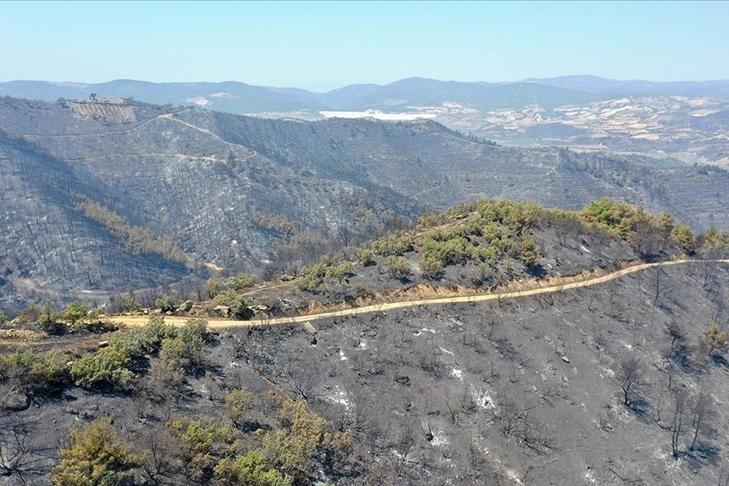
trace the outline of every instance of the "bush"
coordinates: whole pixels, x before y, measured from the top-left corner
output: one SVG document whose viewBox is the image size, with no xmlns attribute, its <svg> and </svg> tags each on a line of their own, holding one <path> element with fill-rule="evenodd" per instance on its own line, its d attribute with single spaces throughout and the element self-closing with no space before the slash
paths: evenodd
<svg viewBox="0 0 729 486">
<path fill-rule="evenodd" d="M 431 259 L 423 258 L 420 265 L 423 276 L 430 279 L 437 279 L 441 277 L 443 273 L 443 265 L 441 261 L 435 259 Z"/>
<path fill-rule="evenodd" d="M 176 290 L 172 290 L 171 292 L 155 301 L 155 307 L 160 309 L 164 312 L 175 311 L 179 305 L 183 304 L 183 299 Z"/>
<path fill-rule="evenodd" d="M 167 426 L 180 443 L 180 457 L 183 462 L 187 478 L 208 485 L 213 475 L 213 469 L 220 456 L 224 455 L 234 442 L 235 435 L 230 427 L 222 427 L 211 418 L 197 417 L 193 419 L 181 417 L 168 422 Z"/>
<path fill-rule="evenodd" d="M 187 372 L 194 373 L 200 371 L 204 368 L 204 346 L 207 335 L 207 322 L 200 319 L 189 320 L 181 329 L 176 337 L 163 340 L 160 352 L 160 358 L 174 368 L 181 369 Z"/>
<path fill-rule="evenodd" d="M 479 264 L 479 265 L 470 269 L 467 274 L 469 279 L 473 285 L 482 285 L 487 284 L 493 281 L 495 278 L 493 268 L 486 264 Z"/>
<path fill-rule="evenodd" d="M 104 389 L 113 388 L 123 391 L 131 390 L 133 374 L 128 368 L 131 363 L 131 358 L 122 347 L 110 345 L 93 354 L 85 356 L 71 365 L 71 376 L 75 384 L 80 387 L 90 389 Z"/>
<path fill-rule="evenodd" d="M 82 429 L 70 428 L 70 443 L 59 450 L 60 462 L 53 471 L 51 475 L 51 481 L 58 486 L 101 485 L 120 485 L 130 481 L 135 468 L 142 464 L 141 458 L 133 454 L 131 445 L 119 439 L 110 419 L 105 417 L 92 422 Z"/>
<path fill-rule="evenodd" d="M 236 459 L 223 459 L 215 466 L 214 471 L 216 479 L 221 486 L 236 486 L 240 485 L 255 486 L 290 486 L 292 482 L 290 477 L 284 475 L 273 469 L 268 468 L 265 456 L 259 452 L 252 451 L 244 456 Z"/>
<path fill-rule="evenodd" d="M 227 414 L 233 423 L 238 426 L 244 422 L 248 412 L 250 402 L 253 394 L 247 390 L 235 388 L 225 397 L 225 406 Z"/>
<path fill-rule="evenodd" d="M 705 334 L 700 342 L 700 348 L 706 355 L 711 356 L 717 353 L 724 353 L 729 347 L 729 343 L 726 330 L 721 328 L 716 322 L 712 321 L 707 328 Z"/>
<path fill-rule="evenodd" d="M 263 438 L 263 443 L 266 454 L 274 463 L 277 468 L 296 479 L 305 479 L 313 466 L 316 453 L 321 448 L 326 446 L 331 439 L 331 435 L 325 431 L 326 421 L 317 415 L 309 412 L 304 402 L 294 400 L 288 397 L 276 396 L 280 408 L 277 417 L 280 428 L 267 432 Z"/>
<path fill-rule="evenodd" d="M 257 283 L 258 279 L 256 275 L 243 274 L 238 276 L 234 276 L 227 279 L 227 284 L 229 288 L 239 291 L 248 288 L 253 287 Z"/>
<path fill-rule="evenodd" d="M 301 270 L 298 281 L 298 286 L 300 290 L 308 291 L 317 293 L 325 279 L 336 279 L 342 282 L 352 270 L 351 263 L 346 262 L 336 265 L 327 257 L 323 257 L 321 262 L 311 267 L 306 267 Z"/>
<path fill-rule="evenodd" d="M 243 296 L 239 294 L 231 288 L 218 294 L 214 299 L 214 303 L 217 305 L 223 305 L 229 307 L 232 315 L 235 319 L 241 320 L 250 319 L 253 315 L 253 311 L 249 308 L 247 303 Z"/>
<path fill-rule="evenodd" d="M 67 305 L 61 313 L 61 317 L 72 326 L 75 326 L 77 323 L 81 323 L 89 314 L 89 310 L 88 306 L 82 303 L 78 302 L 74 302 Z"/>
<path fill-rule="evenodd" d="M 159 316 L 151 316 L 148 321 L 144 326 L 134 329 L 128 332 L 135 340 L 134 346 L 150 354 L 156 354 L 159 350 L 164 339 L 172 338 L 176 336 L 177 330 L 172 326 L 165 323 L 163 318 Z"/>
<path fill-rule="evenodd" d="M 400 256 L 407 252 L 414 251 L 414 241 L 412 236 L 408 235 L 401 235 L 390 234 L 384 239 L 377 240 L 372 243 L 372 248 L 375 253 L 382 256 Z"/>
<path fill-rule="evenodd" d="M 450 239 L 444 240 L 429 236 L 423 244 L 421 252 L 424 260 L 437 261 L 443 266 L 452 264 L 463 263 L 468 260 L 469 254 L 467 247 L 468 241 L 462 236 L 456 236 Z"/>
<path fill-rule="evenodd" d="M 34 303 L 29 303 L 23 311 L 16 317 L 15 321 L 19 324 L 30 324 L 37 323 L 40 312 L 40 310 Z"/>
<path fill-rule="evenodd" d="M 66 364 L 68 359 L 62 352 L 55 350 L 43 353 L 30 350 L 18 352 L 0 357 L 0 380 L 9 382 L 25 393 L 38 394 L 49 394 L 62 390 L 69 382 L 69 371 Z"/>
<path fill-rule="evenodd" d="M 356 248 L 354 253 L 355 257 L 360 264 L 366 267 L 375 265 L 376 263 L 374 259 L 374 254 L 372 250 L 360 248 Z"/>
<path fill-rule="evenodd" d="M 389 270 L 389 274 L 391 278 L 403 281 L 407 280 L 411 272 L 407 262 L 404 258 L 395 256 L 391 256 L 387 258 L 387 263 Z"/>
</svg>

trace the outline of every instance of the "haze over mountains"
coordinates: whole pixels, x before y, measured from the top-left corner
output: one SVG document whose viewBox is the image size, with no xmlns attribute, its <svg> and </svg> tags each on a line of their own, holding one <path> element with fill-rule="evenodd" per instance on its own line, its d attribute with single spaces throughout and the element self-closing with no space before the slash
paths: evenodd
<svg viewBox="0 0 729 486">
<path fill-rule="evenodd" d="M 417 78 L 404 79 L 384 86 L 372 84 L 351 85 L 325 93 L 315 93 L 301 89 L 254 86 L 239 82 L 207 83 L 153 83 L 130 80 L 118 80 L 98 84 L 15 81 L 0 83 L 0 95 L 52 101 L 62 98 L 84 100 L 93 95 L 99 98 L 131 98 L 150 103 L 178 106 L 196 106 L 211 110 L 240 114 L 312 120 L 335 116 L 388 118 L 395 119 L 432 118 L 453 129 L 499 141 L 522 145 L 563 145 L 585 150 L 633 152 L 663 157 L 672 156 L 690 162 L 729 164 L 729 141 L 726 135 L 729 124 L 729 81 L 669 82 L 617 81 L 591 76 L 566 76 L 557 78 L 531 79 L 516 83 L 468 83 Z"/>
</svg>

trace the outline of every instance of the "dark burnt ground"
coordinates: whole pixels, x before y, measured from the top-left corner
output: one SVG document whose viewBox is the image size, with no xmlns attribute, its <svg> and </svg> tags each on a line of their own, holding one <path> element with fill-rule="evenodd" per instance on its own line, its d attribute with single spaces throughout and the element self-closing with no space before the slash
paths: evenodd
<svg viewBox="0 0 729 486">
<path fill-rule="evenodd" d="M 167 417 L 205 415 L 227 422 L 222 405 L 228 389 L 245 386 L 255 394 L 250 413 L 250 427 L 267 422 L 266 392 L 283 391 L 307 404 L 354 438 L 358 453 L 353 458 L 366 469 L 385 462 L 391 466 L 384 475 L 391 484 L 519 484 L 623 484 L 716 484 L 720 475 L 726 476 L 727 432 L 727 366 L 722 357 L 703 358 L 696 346 L 710 321 L 727 322 L 728 269 L 712 264 L 698 263 L 636 273 L 604 285 L 543 296 L 485 304 L 441 305 L 312 322 L 317 331 L 314 335 L 297 326 L 229 330 L 217 333 L 206 349 L 207 375 L 188 376 L 175 404 L 168 408 L 163 403 L 148 402 L 143 419 L 136 417 L 140 404 L 133 394 L 95 393 L 71 387 L 56 396 L 32 399 L 27 410 L 3 412 L 4 431 L 11 423 L 27 423 L 38 461 L 26 476 L 39 484 L 54 462 L 54 453 L 69 428 L 109 415 L 122 436 L 143 450 L 145 433 L 160 433 Z M 692 418 L 687 407 L 684 432 L 679 437 L 679 459 L 672 458 L 670 420 L 675 389 L 694 396 L 702 387 L 711 398 L 710 415 L 691 452 Z M 622 402 L 621 363 L 636 357 L 643 372 L 627 406 Z M 666 328 L 674 319 L 690 330 L 683 349 L 672 347 Z M 363 484 L 363 474 L 328 478 L 338 484 Z"/>
</svg>

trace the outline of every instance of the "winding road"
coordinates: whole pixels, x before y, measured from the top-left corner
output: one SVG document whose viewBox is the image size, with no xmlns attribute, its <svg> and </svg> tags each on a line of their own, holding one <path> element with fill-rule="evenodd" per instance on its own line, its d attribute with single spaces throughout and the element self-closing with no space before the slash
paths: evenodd
<svg viewBox="0 0 729 486">
<path fill-rule="evenodd" d="M 483 302 L 504 300 L 559 292 L 602 284 L 631 274 L 657 267 L 663 267 L 695 263 L 729 264 L 729 258 L 719 260 L 679 260 L 655 263 L 647 263 L 630 266 L 605 275 L 574 282 L 557 285 L 526 290 L 475 295 L 445 297 L 384 303 L 315 314 L 247 321 L 238 321 L 218 319 L 206 319 L 210 328 L 228 328 L 282 325 L 304 323 L 321 319 L 356 315 L 393 310 L 425 305 L 430 305 Z M 139 326 L 145 324 L 148 320 L 148 316 L 112 316 L 107 320 L 115 324 L 123 324 L 129 326 Z M 185 317 L 167 316 L 164 322 L 174 325 L 183 325 L 189 318 Z"/>
</svg>

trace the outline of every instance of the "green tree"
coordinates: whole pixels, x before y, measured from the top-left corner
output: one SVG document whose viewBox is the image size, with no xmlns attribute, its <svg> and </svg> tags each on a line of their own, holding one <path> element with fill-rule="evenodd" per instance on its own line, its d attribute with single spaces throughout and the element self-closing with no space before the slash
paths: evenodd
<svg viewBox="0 0 729 486">
<path fill-rule="evenodd" d="M 81 429 L 71 427 L 70 434 L 70 443 L 60 448 L 59 453 L 61 460 L 51 474 L 51 481 L 58 486 L 112 486 L 122 484 L 124 480 L 131 477 L 135 468 L 142 464 L 141 458 L 132 453 L 132 446 L 119 438 L 109 418 L 99 418 Z"/>
<path fill-rule="evenodd" d="M 675 226 L 671 232 L 671 239 L 680 247 L 682 251 L 688 255 L 695 253 L 697 244 L 695 236 L 689 227 L 684 224 L 680 223 Z"/>
<path fill-rule="evenodd" d="M 61 313 L 62 318 L 68 322 L 72 326 L 76 325 L 76 324 L 81 322 L 88 316 L 89 312 L 88 306 L 82 303 L 78 302 L 72 302 L 66 306 L 66 307 Z"/>
<path fill-rule="evenodd" d="M 253 486 L 291 486 L 291 478 L 283 475 L 276 470 L 268 468 L 265 456 L 259 452 L 252 451 L 247 454 L 234 460 L 232 459 L 223 459 L 214 468 L 215 476 L 218 482 L 222 486 L 236 486 L 240 485 Z"/>
<path fill-rule="evenodd" d="M 387 263 L 389 270 L 390 277 L 397 280 L 406 281 L 410 275 L 411 272 L 407 262 L 404 258 L 395 256 L 389 256 L 387 259 Z"/>
<path fill-rule="evenodd" d="M 208 295 L 210 299 L 214 299 L 217 295 L 221 293 L 224 287 L 223 283 L 220 279 L 216 278 L 210 278 L 206 281 L 205 285 Z"/>
<path fill-rule="evenodd" d="M 164 339 L 160 351 L 160 358 L 171 365 L 174 368 L 181 369 L 187 372 L 196 372 L 202 369 L 204 361 L 204 355 L 203 351 L 207 334 L 207 322 L 200 319 L 193 319 L 188 321 L 178 332 L 177 337 Z"/>
<path fill-rule="evenodd" d="M 235 440 L 234 430 L 226 426 L 221 426 L 212 419 L 204 417 L 197 417 L 193 419 L 179 417 L 167 423 L 167 427 L 179 442 L 180 450 L 180 458 L 183 462 L 187 479 L 209 484 L 217 459 L 224 455 L 232 446 Z"/>
<path fill-rule="evenodd" d="M 538 267 L 541 259 L 541 249 L 535 242 L 533 238 L 530 234 L 526 233 L 521 236 L 518 248 L 518 258 L 530 271 Z"/>
<path fill-rule="evenodd" d="M 71 377 L 76 385 L 83 388 L 94 389 L 115 388 L 121 390 L 128 390 L 132 385 L 133 374 L 128 368 L 131 363 L 131 356 L 121 347 L 111 345 L 92 354 L 85 356 L 71 365 Z"/>
<path fill-rule="evenodd" d="M 729 348 L 729 344 L 726 330 L 721 328 L 717 322 L 711 321 L 707 328 L 705 334 L 700 343 L 700 347 L 707 355 L 711 356 L 718 352 L 723 353 Z"/>
<path fill-rule="evenodd" d="M 155 301 L 155 306 L 164 312 L 173 311 L 177 309 L 177 307 L 183 303 L 183 299 L 176 290 L 169 291 L 169 293 Z"/>
<path fill-rule="evenodd" d="M 135 298 L 133 293 L 131 289 L 130 289 L 127 294 L 123 299 L 121 305 L 123 311 L 130 312 L 136 312 L 140 310 L 141 306 Z"/>
<path fill-rule="evenodd" d="M 273 400 L 280 406 L 277 417 L 279 427 L 266 433 L 263 438 L 264 451 L 268 457 L 278 469 L 289 475 L 296 481 L 305 481 L 314 464 L 317 454 L 330 445 L 332 439 L 331 434 L 326 431 L 326 421 L 319 416 L 308 411 L 305 402 L 294 400 L 286 396 L 276 396 Z"/>
<path fill-rule="evenodd" d="M 242 424 L 247 416 L 252 395 L 251 391 L 235 388 L 225 397 L 225 408 L 228 415 L 234 424 L 238 426 Z"/>
</svg>

